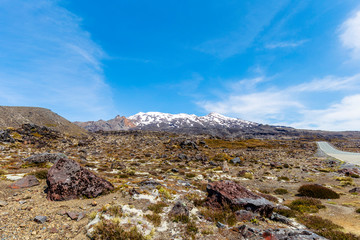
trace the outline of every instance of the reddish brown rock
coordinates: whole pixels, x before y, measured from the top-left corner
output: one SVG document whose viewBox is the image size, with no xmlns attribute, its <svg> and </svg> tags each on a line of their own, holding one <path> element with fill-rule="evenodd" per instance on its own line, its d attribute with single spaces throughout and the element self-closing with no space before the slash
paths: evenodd
<svg viewBox="0 0 360 240">
<path fill-rule="evenodd" d="M 233 208 L 242 208 L 246 210 L 258 213 L 262 216 L 267 217 L 271 217 L 274 207 L 274 206 L 271 202 L 260 196 L 255 194 L 248 190 L 244 187 L 231 181 L 225 180 L 227 181 L 221 181 L 209 183 L 207 187 L 208 196 L 205 203 L 208 206 L 212 208 L 219 209 L 229 206 Z"/>
<path fill-rule="evenodd" d="M 22 188 L 26 188 L 34 186 L 41 184 L 40 183 L 37 178 L 33 175 L 28 175 L 10 185 L 9 188 L 18 189 Z"/>
<path fill-rule="evenodd" d="M 74 199 L 81 197 L 93 198 L 98 196 L 106 192 L 110 191 L 114 189 L 113 185 L 109 182 L 97 176 L 88 170 L 82 167 L 76 162 L 70 159 L 65 158 L 61 158 L 49 169 L 47 177 L 48 192 L 47 195 L 48 200 L 58 201 Z"/>
</svg>

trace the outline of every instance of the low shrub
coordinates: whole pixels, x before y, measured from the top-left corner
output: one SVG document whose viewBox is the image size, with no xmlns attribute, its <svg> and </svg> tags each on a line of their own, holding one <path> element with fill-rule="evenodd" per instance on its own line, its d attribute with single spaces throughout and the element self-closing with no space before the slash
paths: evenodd
<svg viewBox="0 0 360 240">
<path fill-rule="evenodd" d="M 103 220 L 94 226 L 93 237 L 92 239 L 97 240 L 130 240 L 128 239 L 135 240 L 145 240 L 146 238 L 139 232 L 138 231 L 136 227 L 131 228 L 129 231 L 125 231 L 119 224 L 110 220 Z"/>
<path fill-rule="evenodd" d="M 289 181 L 291 180 L 287 177 L 285 176 L 281 176 L 277 178 L 278 181 L 282 181 L 281 180 L 285 181 Z"/>
<path fill-rule="evenodd" d="M 315 213 L 319 211 L 319 209 L 321 209 L 325 208 L 324 204 L 323 206 L 320 200 L 312 198 L 308 198 L 304 197 L 306 198 L 300 198 L 293 201 L 287 206 L 291 208 L 291 209 L 302 213 L 307 212 L 311 213 Z"/>
<path fill-rule="evenodd" d="M 159 214 L 155 213 L 151 214 L 145 215 L 146 218 L 153 223 L 154 226 L 156 227 L 160 226 L 161 222 L 161 216 Z"/>
<path fill-rule="evenodd" d="M 219 222 L 227 224 L 230 226 L 234 226 L 237 222 L 236 217 L 234 213 L 230 208 L 226 208 L 222 210 L 216 210 L 205 208 L 200 211 L 200 212 L 205 218 L 206 219 L 216 223 L 217 222 Z"/>
<path fill-rule="evenodd" d="M 38 170 L 38 171 L 30 173 L 29 175 L 34 175 L 36 178 L 41 179 L 46 179 L 47 177 L 48 170 Z"/>
<path fill-rule="evenodd" d="M 340 195 L 334 191 L 330 189 L 320 185 L 316 184 L 306 184 L 308 185 L 304 185 L 299 188 L 298 191 L 301 196 L 308 197 L 323 199 L 335 199 L 340 198 Z"/>
<path fill-rule="evenodd" d="M 274 192 L 274 193 L 279 195 L 283 195 L 288 193 L 288 190 L 283 188 L 277 188 L 279 189 L 275 189 Z"/>
<path fill-rule="evenodd" d="M 360 237 L 350 233 L 345 233 L 341 231 L 342 227 L 338 225 L 333 223 L 332 221 L 316 216 L 305 216 L 298 220 L 307 227 L 311 229 L 317 234 L 322 236 L 328 239 L 335 240 L 360 240 Z"/>
<path fill-rule="evenodd" d="M 163 212 L 163 208 L 168 206 L 167 204 L 163 202 L 159 202 L 159 203 L 152 204 L 148 206 L 148 209 L 158 214 Z"/>
</svg>

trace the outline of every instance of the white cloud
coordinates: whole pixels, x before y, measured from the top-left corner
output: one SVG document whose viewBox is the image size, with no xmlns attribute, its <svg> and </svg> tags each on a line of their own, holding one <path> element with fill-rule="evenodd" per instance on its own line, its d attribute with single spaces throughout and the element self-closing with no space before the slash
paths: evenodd
<svg viewBox="0 0 360 240">
<path fill-rule="evenodd" d="M 305 83 L 295 85 L 282 89 L 278 89 L 274 87 L 259 91 L 256 84 L 260 84 L 266 81 L 266 77 L 241 80 L 237 84 L 233 84 L 234 88 L 223 94 L 221 99 L 216 101 L 208 101 L 198 102 L 198 105 L 209 112 L 217 112 L 234 116 L 253 121 L 272 124 L 289 125 L 296 127 L 332 130 L 360 130 L 360 111 L 357 110 L 360 105 L 360 95 L 350 95 L 342 99 L 340 103 L 330 103 L 322 109 L 312 109 L 311 106 L 307 106 L 306 99 L 303 98 L 304 94 L 310 94 L 310 99 L 315 99 L 319 93 L 342 92 L 347 95 L 351 92 L 358 92 L 360 89 L 360 74 L 348 77 L 339 77 L 329 76 L 322 79 L 318 79 Z"/>
<path fill-rule="evenodd" d="M 343 23 L 340 28 L 341 33 L 340 34 L 340 39 L 344 47 L 345 47 L 353 51 L 354 55 L 354 57 L 356 57 L 360 51 L 360 11 L 357 11 L 357 12 Z"/>
<path fill-rule="evenodd" d="M 269 49 L 284 48 L 294 48 L 302 45 L 309 40 L 301 40 L 299 41 L 291 41 L 277 42 L 266 44 L 265 47 Z"/>
<path fill-rule="evenodd" d="M 49 108 L 71 120 L 87 120 L 111 117 L 113 106 L 110 87 L 106 84 L 101 61 L 106 56 L 100 46 L 93 42 L 89 33 L 81 28 L 81 19 L 58 5 L 58 1 L 48 0 L 33 0 L 27 1 L 13 0 L 11 1 L 1 1 L 0 6 L 1 13 L 0 22 L 6 23 L 0 29 L 0 105 L 9 105 L 38 106 Z"/>
<path fill-rule="evenodd" d="M 338 103 L 333 104 L 326 109 L 316 110 L 307 110 L 303 112 L 304 120 L 300 122 L 292 124 L 292 126 L 300 128 L 307 128 L 327 130 L 360 130 L 360 111 L 358 110 L 360 105 L 360 94 L 355 94 L 357 95 L 346 96 Z"/>
</svg>

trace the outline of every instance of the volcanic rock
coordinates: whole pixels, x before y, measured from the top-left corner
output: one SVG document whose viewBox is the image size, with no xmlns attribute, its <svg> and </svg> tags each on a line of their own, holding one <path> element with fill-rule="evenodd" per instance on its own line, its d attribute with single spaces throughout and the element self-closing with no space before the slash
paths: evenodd
<svg viewBox="0 0 360 240">
<path fill-rule="evenodd" d="M 198 150 L 198 147 L 196 143 L 190 140 L 185 140 L 180 143 L 180 147 L 184 149 L 194 149 Z"/>
<path fill-rule="evenodd" d="M 12 135 L 10 135 L 8 130 L 0 130 L 0 142 L 12 142 L 12 143 L 16 141 L 10 136 Z"/>
<path fill-rule="evenodd" d="M 51 153 L 43 153 L 41 154 L 37 154 L 24 159 L 23 160 L 23 161 L 31 163 L 40 164 L 38 163 L 43 163 L 47 162 L 54 163 L 60 159 L 62 158 L 66 158 L 66 156 L 64 154 L 60 153 L 53 154 Z"/>
<path fill-rule="evenodd" d="M 249 211 L 253 212 L 258 213 L 262 216 L 267 217 L 271 217 L 274 207 L 274 206 L 271 202 L 260 196 L 253 193 L 244 187 L 231 181 L 228 180 L 224 181 L 220 181 L 207 184 L 207 189 L 208 195 L 205 204 L 210 207 L 217 209 L 221 209 L 227 206 L 234 208 L 243 208 Z"/>
<path fill-rule="evenodd" d="M 360 187 L 356 187 L 350 190 L 348 191 L 351 193 L 360 193 Z"/>
<path fill-rule="evenodd" d="M 170 212 L 170 215 L 175 216 L 189 216 L 189 211 L 187 207 L 183 202 L 179 201 L 177 201 Z"/>
<path fill-rule="evenodd" d="M 34 186 L 41 184 L 40 183 L 37 178 L 33 175 L 28 175 L 10 185 L 9 188 L 18 189 L 22 188 L 26 188 Z"/>
<path fill-rule="evenodd" d="M 49 169 L 47 177 L 48 193 L 47 197 L 49 200 L 58 201 L 74 199 L 81 197 L 85 197 L 90 198 L 96 197 L 106 192 L 110 191 L 114 189 L 113 185 L 109 182 L 97 176 L 88 170 L 82 167 L 76 162 L 70 159 L 65 158 L 61 158 Z"/>
</svg>

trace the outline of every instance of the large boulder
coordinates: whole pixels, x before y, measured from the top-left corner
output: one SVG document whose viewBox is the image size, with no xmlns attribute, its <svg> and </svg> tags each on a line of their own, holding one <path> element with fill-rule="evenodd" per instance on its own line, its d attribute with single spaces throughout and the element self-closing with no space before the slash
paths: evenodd
<svg viewBox="0 0 360 240">
<path fill-rule="evenodd" d="M 225 207 L 230 207 L 236 209 L 240 208 L 257 213 L 265 217 L 271 217 L 273 210 L 275 206 L 271 202 L 260 196 L 253 193 L 244 187 L 232 181 L 227 180 L 225 181 L 220 181 L 207 184 L 207 189 L 208 195 L 205 204 L 212 208 L 221 209 Z"/>
<path fill-rule="evenodd" d="M 25 162 L 37 164 L 49 162 L 52 163 L 56 163 L 59 159 L 63 158 L 67 158 L 66 157 L 64 154 L 60 153 L 43 153 L 41 154 L 37 154 L 24 159 L 22 160 Z"/>
<path fill-rule="evenodd" d="M 110 191 L 114 189 L 113 185 L 109 182 L 97 176 L 88 170 L 82 167 L 76 162 L 70 159 L 65 158 L 61 158 L 49 169 L 47 177 L 48 192 L 47 195 L 48 200 L 58 201 L 74 199 L 81 197 L 93 198 L 98 196 L 106 192 Z"/>
<path fill-rule="evenodd" d="M 9 186 L 9 188 L 15 189 L 26 188 L 34 186 L 41 184 L 40 183 L 37 178 L 33 175 L 29 175 L 27 176 L 26 176 L 21 179 L 20 179 Z"/>
</svg>

